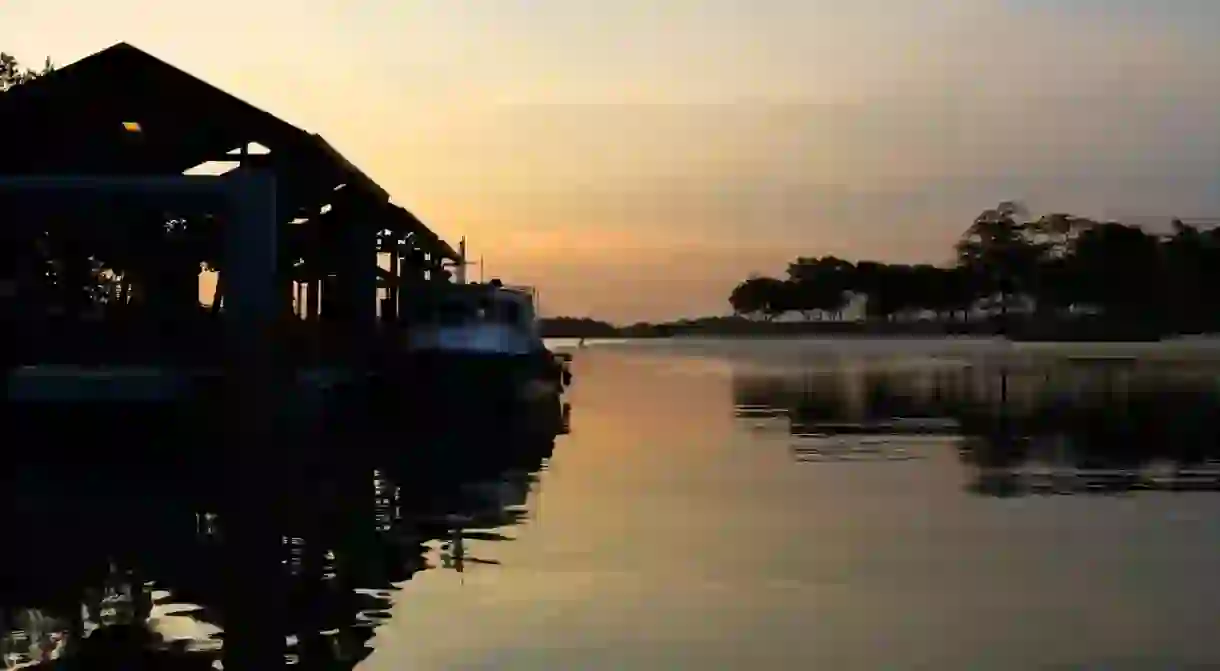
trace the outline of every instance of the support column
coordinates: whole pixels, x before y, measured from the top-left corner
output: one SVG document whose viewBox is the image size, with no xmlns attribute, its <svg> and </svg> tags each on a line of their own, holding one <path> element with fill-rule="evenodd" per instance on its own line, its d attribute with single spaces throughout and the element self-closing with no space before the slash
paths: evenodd
<svg viewBox="0 0 1220 671">
<path fill-rule="evenodd" d="M 310 321 L 316 322 L 319 318 L 320 306 L 320 298 L 322 291 L 322 279 L 311 273 L 311 277 L 308 281 L 306 293 L 306 318 Z"/>
<path fill-rule="evenodd" d="M 377 260 L 375 227 L 369 225 L 366 216 L 362 214 L 348 227 L 348 250 L 351 267 L 349 271 L 351 280 L 346 283 L 348 292 L 345 296 L 351 307 L 350 317 L 358 330 L 371 332 L 376 322 L 377 294 L 376 276 Z"/>
<path fill-rule="evenodd" d="M 277 521 L 279 500 L 268 488 L 275 462 L 265 452 L 276 445 L 275 422 L 278 412 L 271 332 L 274 320 L 281 316 L 286 293 L 280 289 L 276 249 L 277 235 L 275 177 L 242 169 L 230 180 L 228 192 L 233 224 L 225 232 L 225 261 L 226 291 L 224 317 L 228 360 L 227 459 L 228 495 L 224 517 L 227 556 L 225 596 L 226 614 L 224 668 L 238 670 L 272 668 L 282 664 L 284 648 L 276 611 L 283 599 L 280 587 L 282 544 Z M 251 608 L 250 595 L 256 593 L 267 599 L 266 607 Z"/>
<path fill-rule="evenodd" d="M 341 278 L 334 275 L 327 275 L 320 279 L 321 288 L 319 302 L 319 310 L 322 320 L 332 323 L 346 318 L 341 301 Z"/>
<path fill-rule="evenodd" d="M 390 265 L 390 271 L 395 280 L 395 284 L 391 290 L 392 299 L 391 303 L 393 314 L 393 323 L 398 324 L 401 320 L 402 309 L 403 305 L 402 296 L 403 275 L 402 271 L 403 267 L 402 257 L 405 252 L 405 244 L 402 240 L 398 240 L 395 245 L 392 253 Z"/>
<path fill-rule="evenodd" d="M 260 357 L 269 346 L 270 323 L 280 313 L 282 293 L 278 290 L 275 179 L 271 174 L 242 170 L 243 174 L 234 176 L 228 186 L 234 224 L 225 232 L 224 243 L 226 283 L 225 316 L 230 325 L 229 334 L 236 353 L 243 357 Z"/>
</svg>

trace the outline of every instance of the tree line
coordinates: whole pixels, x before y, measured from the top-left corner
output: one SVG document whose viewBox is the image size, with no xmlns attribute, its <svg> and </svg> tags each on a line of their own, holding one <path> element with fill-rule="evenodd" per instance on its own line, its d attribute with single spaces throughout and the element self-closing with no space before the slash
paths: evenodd
<svg viewBox="0 0 1220 671">
<path fill-rule="evenodd" d="M 834 257 L 800 257 L 789 263 L 785 277 L 752 276 L 735 286 L 727 299 L 737 315 L 767 321 L 795 312 L 807 317 L 839 319 L 855 297 L 862 297 L 867 319 L 890 321 L 903 314 L 934 314 L 939 320 L 965 322 L 979 317 L 1009 319 L 1011 312 L 1059 320 L 1086 313 L 1121 322 L 1142 321 L 1176 333 L 1220 330 L 1220 296 L 1207 289 L 1220 283 L 1220 229 L 1202 229 L 1175 219 L 1171 231 L 1158 235 L 1139 226 L 1056 213 L 1032 219 L 1019 203 L 1005 202 L 980 214 L 956 242 L 952 264 L 896 264 L 871 261 L 852 262 Z"/>
<path fill-rule="evenodd" d="M 42 70 L 35 70 L 22 66 L 14 56 L 4 52 L 0 52 L 0 92 L 4 92 L 13 87 L 32 80 L 42 75 L 53 71 L 55 67 L 49 58 L 45 60 Z"/>
</svg>

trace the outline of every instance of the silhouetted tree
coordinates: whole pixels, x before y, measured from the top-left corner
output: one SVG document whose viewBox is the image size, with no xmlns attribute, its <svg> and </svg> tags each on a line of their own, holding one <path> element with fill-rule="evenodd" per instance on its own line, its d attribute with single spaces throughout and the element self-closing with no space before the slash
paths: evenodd
<svg viewBox="0 0 1220 671">
<path fill-rule="evenodd" d="M 926 310 L 941 316 L 950 309 L 944 278 L 944 269 L 928 264 L 920 264 L 911 267 L 910 282 L 908 289 L 911 294 L 908 309 Z"/>
<path fill-rule="evenodd" d="M 807 318 L 812 311 L 839 316 L 848 303 L 848 293 L 852 288 L 852 278 L 854 267 L 851 263 L 832 256 L 820 258 L 801 257 L 789 265 L 787 272 L 789 282 L 793 284 L 793 308 L 805 314 Z"/>
<path fill-rule="evenodd" d="M 0 52 L 0 94 L 15 86 L 25 83 L 54 70 L 54 66 L 49 58 L 45 61 L 43 68 L 37 71 L 23 67 L 16 58 L 4 52 Z"/>
<path fill-rule="evenodd" d="M 1046 253 L 1047 245 L 1034 239 L 1035 228 L 1017 219 L 1026 215 L 1026 209 L 1019 203 L 1007 201 L 980 214 L 957 243 L 956 250 L 959 264 L 972 270 L 982 283 L 983 295 L 998 295 L 1002 314 L 1006 317 L 1013 296 L 1019 292 L 1030 290 L 1039 259 Z"/>
<path fill-rule="evenodd" d="M 1072 244 L 1070 263 L 1074 268 L 1082 302 L 1098 306 L 1109 314 L 1146 319 L 1156 316 L 1164 302 L 1164 275 L 1159 240 L 1138 227 L 1112 222 L 1095 225 L 1082 233 Z"/>
<path fill-rule="evenodd" d="M 1031 221 L 1023 221 L 1024 209 L 1017 203 L 1005 202 L 980 214 L 956 244 L 957 264 L 951 267 L 893 264 L 865 260 L 853 263 L 833 257 L 797 257 L 787 268 L 787 282 L 756 276 L 737 286 L 730 299 L 737 313 L 771 318 L 788 311 L 839 315 L 852 294 L 865 296 L 867 318 L 886 320 L 905 312 L 924 309 L 944 318 L 968 319 L 973 306 L 997 299 L 1005 319 L 1012 298 L 1019 295 L 1032 300 L 1042 318 L 1069 319 L 1076 308 L 1087 308 L 1120 321 L 1153 324 L 1175 332 L 1202 332 L 1220 329 L 1220 295 L 1208 289 L 1220 283 L 1220 227 L 1204 231 L 1174 219 L 1171 234 L 1158 236 L 1138 227 L 1115 222 L 1100 223 L 1065 213 L 1052 213 Z"/>
<path fill-rule="evenodd" d="M 1043 250 L 1046 256 L 1057 258 L 1065 257 L 1070 253 L 1073 240 L 1082 232 L 1094 226 L 1095 222 L 1091 220 L 1064 213 L 1053 213 L 1044 216 L 1035 221 L 1028 224 L 1028 231 L 1039 242 L 1043 245 Z"/>
<path fill-rule="evenodd" d="M 781 308 L 788 298 L 782 294 L 787 293 L 788 289 L 784 281 L 773 278 L 758 276 L 753 276 L 736 286 L 728 299 L 736 314 L 747 316 L 761 316 L 768 320 L 782 313 Z"/>
<path fill-rule="evenodd" d="M 978 284 L 971 269 L 966 267 L 957 266 L 945 269 L 942 274 L 943 290 L 945 294 L 945 303 L 950 313 L 956 313 L 960 315 L 960 319 L 964 322 L 969 320 L 970 311 L 978 297 Z"/>
<path fill-rule="evenodd" d="M 1166 285 L 1165 292 L 1168 297 L 1167 306 L 1172 322 L 1180 329 L 1190 333 L 1213 329 L 1220 325 L 1220 296 L 1210 289 L 1220 281 L 1220 233 L 1216 230 L 1203 231 L 1174 219 L 1172 233 L 1161 242 Z"/>
<path fill-rule="evenodd" d="M 1079 269 L 1070 256 L 1054 256 L 1040 260 L 1036 268 L 1031 289 L 1036 302 L 1037 312 L 1044 316 L 1054 315 L 1082 303 L 1081 280 Z"/>
<path fill-rule="evenodd" d="M 14 277 L 25 275 L 25 285 L 30 285 L 35 278 L 41 278 L 45 276 L 44 268 L 36 268 L 31 265 L 38 244 L 35 236 L 24 235 L 12 225 L 16 213 L 11 211 L 0 212 L 0 217 L 4 238 L 0 248 L 0 277 Z M 25 83 L 52 69 L 49 58 L 43 71 L 39 72 L 24 68 L 12 55 L 0 51 L 0 95 L 15 86 Z M 42 265 L 34 261 L 34 265 Z"/>
<path fill-rule="evenodd" d="M 866 300 L 865 305 L 866 316 L 872 318 L 885 317 L 883 300 L 885 265 L 880 263 L 868 260 L 857 262 L 852 280 L 852 287 L 854 292 L 864 296 Z"/>
</svg>

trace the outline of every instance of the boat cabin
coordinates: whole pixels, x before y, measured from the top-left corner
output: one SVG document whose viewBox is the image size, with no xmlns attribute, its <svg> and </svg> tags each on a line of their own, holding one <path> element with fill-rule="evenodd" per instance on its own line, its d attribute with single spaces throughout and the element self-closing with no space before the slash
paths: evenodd
<svg viewBox="0 0 1220 671">
<path fill-rule="evenodd" d="M 488 284 L 450 285 L 427 288 L 409 300 L 403 311 L 402 320 L 408 325 L 433 325 L 447 327 L 473 326 L 482 324 L 508 326 L 530 331 L 535 329 L 535 316 L 532 296 L 521 290 Z"/>
<path fill-rule="evenodd" d="M 403 308 L 401 316 L 408 349 L 489 354 L 522 355 L 545 350 L 536 316 L 532 290 L 506 287 L 497 283 L 436 285 L 414 293 Z"/>
</svg>

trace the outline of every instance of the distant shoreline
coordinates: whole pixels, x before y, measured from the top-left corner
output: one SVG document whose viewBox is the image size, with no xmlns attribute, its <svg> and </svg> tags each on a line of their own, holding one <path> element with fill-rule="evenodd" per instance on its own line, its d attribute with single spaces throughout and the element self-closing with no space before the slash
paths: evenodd
<svg viewBox="0 0 1220 671">
<path fill-rule="evenodd" d="M 735 338 L 823 336 L 850 337 L 983 337 L 1034 342 L 1151 342 L 1183 336 L 1213 335 L 1209 333 L 1179 333 L 1162 331 L 1152 323 L 1095 318 L 1056 319 L 1012 318 L 1005 323 L 998 319 L 981 319 L 971 322 L 926 320 L 881 322 L 877 321 L 758 321 L 741 318 L 717 317 L 656 324 L 638 324 L 622 327 L 587 319 L 542 319 L 542 335 L 547 338 L 604 338 L 643 339 L 682 336 L 699 336 Z"/>
</svg>

